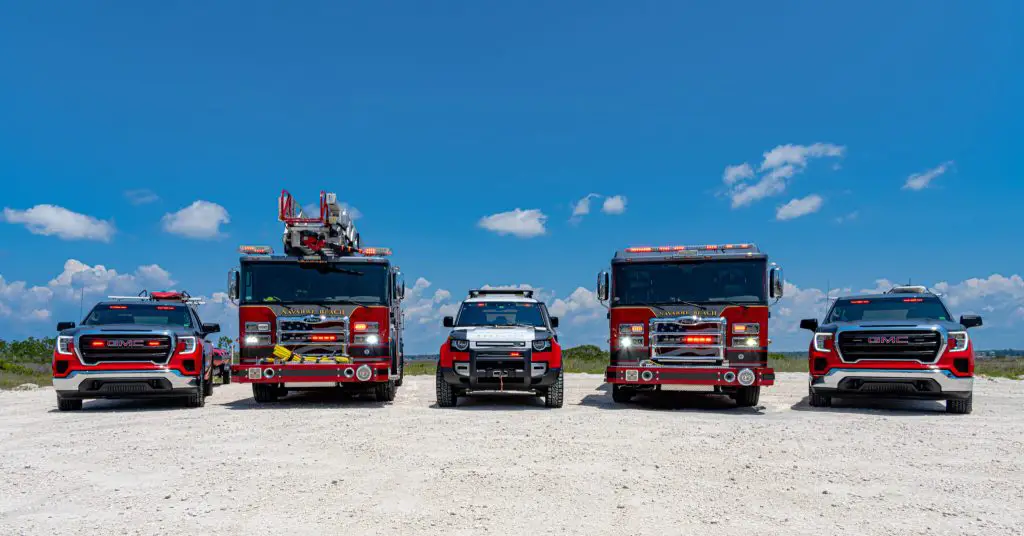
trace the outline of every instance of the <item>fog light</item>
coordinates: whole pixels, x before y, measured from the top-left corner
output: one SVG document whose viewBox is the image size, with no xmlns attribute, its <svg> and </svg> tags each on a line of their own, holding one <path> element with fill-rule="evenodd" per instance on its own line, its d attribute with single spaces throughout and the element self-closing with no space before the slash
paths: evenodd
<svg viewBox="0 0 1024 536">
<path fill-rule="evenodd" d="M 744 386 L 749 386 L 753 384 L 756 380 L 756 376 L 754 372 L 750 369 L 742 369 L 737 376 L 739 383 Z"/>
<path fill-rule="evenodd" d="M 646 370 L 641 373 L 641 378 L 645 381 L 650 381 L 654 378 L 654 374 L 651 370 Z"/>
</svg>

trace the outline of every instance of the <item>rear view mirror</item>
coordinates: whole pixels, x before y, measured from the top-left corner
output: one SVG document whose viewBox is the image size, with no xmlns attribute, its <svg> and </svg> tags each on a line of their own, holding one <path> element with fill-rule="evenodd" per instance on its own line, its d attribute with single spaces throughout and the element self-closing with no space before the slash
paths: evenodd
<svg viewBox="0 0 1024 536">
<path fill-rule="evenodd" d="M 597 289 L 597 296 L 598 300 L 603 302 L 608 300 L 609 290 L 609 275 L 607 271 L 603 271 L 598 274 Z"/>
<path fill-rule="evenodd" d="M 239 297 L 239 273 L 237 269 L 233 269 L 229 271 L 228 278 L 228 291 L 229 299 L 233 301 L 237 301 Z"/>
<path fill-rule="evenodd" d="M 76 324 L 74 323 L 76 322 L 59 322 L 57 325 L 57 330 L 58 332 L 74 328 Z"/>
<path fill-rule="evenodd" d="M 770 270 L 769 285 L 770 296 L 777 299 L 782 298 L 784 294 L 784 281 L 782 269 L 783 268 L 775 266 Z"/>
<path fill-rule="evenodd" d="M 447 328 L 455 327 L 454 326 L 454 318 L 450 316 L 445 316 L 443 319 L 443 326 Z"/>
<path fill-rule="evenodd" d="M 406 289 L 404 279 L 404 275 L 399 271 L 396 278 L 396 289 L 399 300 L 405 298 Z"/>
<path fill-rule="evenodd" d="M 818 319 L 803 319 L 800 323 L 800 328 L 802 329 L 809 330 L 813 332 L 818 330 L 819 324 Z"/>
<path fill-rule="evenodd" d="M 559 318 L 557 317 L 550 317 L 550 320 L 552 328 L 557 328 L 559 325 Z"/>
<path fill-rule="evenodd" d="M 975 315 L 962 315 L 960 319 L 960 323 L 964 328 L 968 328 L 979 327 L 983 325 L 982 317 Z"/>
</svg>

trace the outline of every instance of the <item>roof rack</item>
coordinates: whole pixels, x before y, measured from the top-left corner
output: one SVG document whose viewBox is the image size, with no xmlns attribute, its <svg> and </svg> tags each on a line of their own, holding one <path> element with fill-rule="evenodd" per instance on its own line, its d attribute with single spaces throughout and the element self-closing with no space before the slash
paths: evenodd
<svg viewBox="0 0 1024 536">
<path fill-rule="evenodd" d="M 533 289 L 507 288 L 492 288 L 488 289 L 473 289 L 469 291 L 470 298 L 475 298 L 483 296 L 496 295 L 510 295 L 521 296 L 525 298 L 532 298 L 534 293 Z"/>
<path fill-rule="evenodd" d="M 922 285 L 899 285 L 891 287 L 891 289 L 885 292 L 885 294 L 930 294 L 930 293 L 927 287 Z"/>
</svg>

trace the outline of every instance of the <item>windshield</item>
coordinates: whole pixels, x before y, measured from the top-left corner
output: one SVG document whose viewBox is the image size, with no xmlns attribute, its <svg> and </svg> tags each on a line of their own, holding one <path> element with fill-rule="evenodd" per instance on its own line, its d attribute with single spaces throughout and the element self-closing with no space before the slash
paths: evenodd
<svg viewBox="0 0 1024 536">
<path fill-rule="evenodd" d="M 177 305 L 135 304 L 103 304 L 95 306 L 82 324 L 89 325 L 128 324 L 145 325 L 193 327 L 192 317 L 185 306 Z"/>
<path fill-rule="evenodd" d="M 924 319 L 946 321 L 950 319 L 948 312 L 942 303 L 936 298 L 875 298 L 869 299 L 838 300 L 828 315 L 826 323 L 841 322 L 878 321 Z"/>
<path fill-rule="evenodd" d="M 386 303 L 388 272 L 388 266 L 384 264 L 366 264 L 274 262 L 257 263 L 243 263 L 241 278 L 241 302 L 246 303 L 333 303 L 356 302 L 369 305 Z"/>
<path fill-rule="evenodd" d="M 766 302 L 766 261 L 762 259 L 753 260 L 655 263 L 648 262 L 632 263 L 618 263 L 613 266 L 613 305 L 625 305 L 670 304 L 689 302 L 699 303 L 732 302 L 761 304 Z"/>
<path fill-rule="evenodd" d="M 456 323 L 456 327 L 485 326 L 507 326 L 524 325 L 538 327 L 546 327 L 545 316 L 542 305 L 536 303 L 518 302 L 471 302 L 463 304 Z"/>
</svg>

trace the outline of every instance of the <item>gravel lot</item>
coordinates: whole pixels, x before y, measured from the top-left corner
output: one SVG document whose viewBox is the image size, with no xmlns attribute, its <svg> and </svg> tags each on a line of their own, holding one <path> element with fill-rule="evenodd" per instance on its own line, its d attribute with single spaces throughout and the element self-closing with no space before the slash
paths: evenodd
<svg viewBox="0 0 1024 536">
<path fill-rule="evenodd" d="M 929 402 L 837 402 L 838 408 L 819 411 L 807 406 L 805 376 L 783 373 L 777 385 L 762 392 L 760 408 L 736 409 L 728 399 L 684 396 L 623 406 L 613 405 L 598 376 L 570 375 L 564 409 L 548 410 L 530 396 L 497 394 L 462 402 L 457 409 L 434 409 L 434 377 L 410 377 L 392 405 L 315 394 L 294 395 L 275 405 L 255 406 L 248 385 L 218 387 L 204 409 L 184 409 L 162 401 L 92 401 L 79 413 L 57 413 L 52 389 L 0 393 L 0 534 L 618 534 L 840 534 L 1024 534 L 1024 381 L 980 380 L 976 385 L 974 415 L 945 415 L 942 404 Z"/>
</svg>

